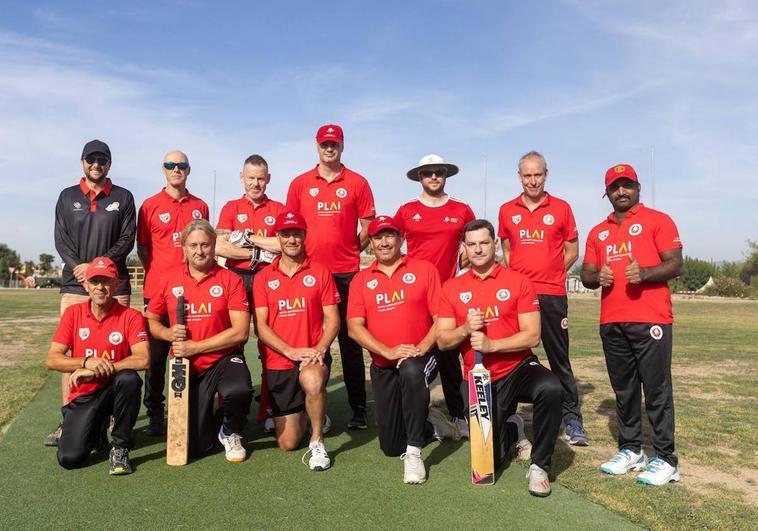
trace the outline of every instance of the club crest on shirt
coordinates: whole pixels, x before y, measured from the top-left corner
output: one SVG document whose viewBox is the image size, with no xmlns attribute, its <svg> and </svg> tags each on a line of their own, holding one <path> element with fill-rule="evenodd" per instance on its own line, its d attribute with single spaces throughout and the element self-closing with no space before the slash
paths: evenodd
<svg viewBox="0 0 758 531">
<path fill-rule="evenodd" d="M 340 198 L 345 198 L 347 195 L 347 190 L 344 188 L 338 188 L 336 191 L 336 196 Z"/>
<path fill-rule="evenodd" d="M 507 301 L 510 297 L 511 296 L 509 290 L 508 290 L 504 288 L 499 290 L 498 290 L 496 294 L 496 298 L 500 301 Z"/>
<path fill-rule="evenodd" d="M 366 283 L 366 285 L 369 289 L 374 290 L 378 285 L 378 280 L 376 279 L 372 279 Z"/>
<path fill-rule="evenodd" d="M 523 217 L 519 214 L 520 215 L 513 215 L 512 218 L 513 223 L 517 225 L 521 222 L 522 218 Z"/>
<path fill-rule="evenodd" d="M 117 345 L 121 344 L 123 340 L 123 336 L 120 332 L 116 331 L 115 331 L 110 334 L 108 338 L 109 342 L 113 345 Z"/>
<path fill-rule="evenodd" d="M 628 231 L 631 236 L 635 236 L 639 235 L 642 231 L 642 225 L 638 223 L 636 223 L 630 226 Z"/>
<path fill-rule="evenodd" d="M 274 225 L 275 223 L 275 217 L 273 216 L 266 216 L 264 219 L 264 223 L 267 225 Z"/>
<path fill-rule="evenodd" d="M 547 215 L 543 216 L 543 222 L 544 224 L 549 226 L 553 224 L 555 220 L 554 219 L 553 215 L 549 214 L 545 214 Z"/>
<path fill-rule="evenodd" d="M 601 231 L 598 235 L 598 239 L 601 241 L 605 241 L 609 235 L 609 230 L 603 230 L 605 231 Z"/>
<path fill-rule="evenodd" d="M 192 215 L 193 219 L 201 219 L 202 217 L 202 216 L 201 212 L 197 209 L 196 209 L 192 211 Z"/>
<path fill-rule="evenodd" d="M 319 189 L 317 188 L 311 188 L 310 190 L 309 188 L 309 193 L 312 197 L 316 197 L 319 193 Z"/>
<path fill-rule="evenodd" d="M 662 327 L 658 325 L 655 325 L 650 328 L 650 334 L 653 339 L 657 341 L 659 341 L 663 336 L 663 332 Z"/>
<path fill-rule="evenodd" d="M 472 298 L 472 292 L 468 291 L 467 292 L 463 292 L 459 293 L 459 299 L 465 304 L 469 302 Z"/>
<path fill-rule="evenodd" d="M 246 222 L 248 218 L 247 214 L 237 214 L 237 218 L 238 222 L 243 223 L 245 223 Z"/>
<path fill-rule="evenodd" d="M 209 288 L 209 294 L 214 297 L 220 297 L 223 293 L 223 288 L 219 285 L 214 285 Z"/>
<path fill-rule="evenodd" d="M 303 278 L 303 284 L 307 287 L 311 287 L 315 285 L 316 281 L 315 277 L 311 275 L 305 275 Z"/>
<path fill-rule="evenodd" d="M 89 337 L 90 333 L 90 329 L 85 327 L 81 328 L 79 328 L 78 333 L 79 336 L 81 340 L 85 340 Z"/>
<path fill-rule="evenodd" d="M 184 290 L 183 286 L 172 287 L 172 294 L 177 298 L 183 295 L 184 294 Z"/>
<path fill-rule="evenodd" d="M 561 321 L 560 325 L 562 329 L 566 330 L 567 328 L 568 330 L 568 320 L 565 316 Z"/>
<path fill-rule="evenodd" d="M 159 220 L 163 222 L 163 223 L 167 223 L 170 221 L 171 217 L 170 213 L 166 212 L 167 213 L 163 213 L 159 214 Z"/>
<path fill-rule="evenodd" d="M 416 276 L 412 273 L 407 273 L 403 275 L 402 280 L 404 283 L 409 284 L 413 284 L 416 280 Z"/>
<path fill-rule="evenodd" d="M 278 280 L 272 280 L 268 282 L 268 286 L 271 290 L 275 290 L 279 287 L 280 283 L 280 281 Z"/>
</svg>

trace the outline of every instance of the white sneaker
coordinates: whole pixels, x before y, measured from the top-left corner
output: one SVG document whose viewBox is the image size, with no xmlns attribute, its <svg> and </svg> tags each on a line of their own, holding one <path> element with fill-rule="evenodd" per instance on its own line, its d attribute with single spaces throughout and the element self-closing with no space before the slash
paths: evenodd
<svg viewBox="0 0 758 531">
<path fill-rule="evenodd" d="M 308 464 L 310 470 L 319 471 L 323 471 L 329 469 L 331 465 L 331 461 L 329 456 L 322 441 L 315 441 L 317 442 L 310 443 L 308 451 L 303 456 L 302 460 L 305 464 L 305 457 L 309 455 Z"/>
<path fill-rule="evenodd" d="M 455 418 L 453 422 L 458 430 L 460 434 L 461 438 L 469 439 L 470 434 L 469 427 L 468 423 L 466 419 L 459 418 Z"/>
<path fill-rule="evenodd" d="M 515 423 L 517 427 L 517 441 L 515 445 L 515 455 L 518 460 L 528 461 L 531 457 L 532 443 L 526 438 L 523 419 L 517 414 L 513 414 L 505 421 Z"/>
<path fill-rule="evenodd" d="M 425 483 L 427 476 L 425 466 L 421 454 L 407 453 L 403 453 L 400 457 L 404 462 L 404 483 L 409 484 L 421 484 Z"/>
<path fill-rule="evenodd" d="M 444 438 L 450 439 L 457 441 L 461 439 L 461 434 L 457 426 L 446 417 L 442 412 L 435 408 L 430 408 L 428 415 L 428 420 L 434 428 L 434 437 L 440 441 Z"/>
<path fill-rule="evenodd" d="M 658 457 L 654 457 L 649 462 L 645 471 L 637 476 L 637 481 L 644 484 L 660 486 L 665 485 L 672 481 L 676 482 L 680 480 L 679 468 L 671 465 Z"/>
<path fill-rule="evenodd" d="M 639 471 L 645 468 L 647 461 L 644 452 L 636 453 L 628 449 L 622 449 L 614 455 L 611 459 L 600 466 L 600 470 L 606 473 L 614 475 L 621 475 L 626 473 L 631 470 Z"/>
<path fill-rule="evenodd" d="M 264 428 L 263 428 L 265 433 L 273 433 L 275 430 L 275 422 L 273 417 L 267 417 L 264 423 Z"/>
<path fill-rule="evenodd" d="M 550 496 L 551 488 L 549 478 L 547 472 L 537 465 L 535 464 L 531 464 L 526 476 L 528 480 L 528 490 L 531 495 L 542 497 Z"/>
<path fill-rule="evenodd" d="M 241 437 L 239 434 L 233 433 L 229 435 L 225 435 L 223 431 L 223 426 L 219 429 L 218 438 L 221 443 L 224 447 L 225 451 L 226 460 L 232 462 L 243 462 L 246 457 L 246 451 L 241 442 Z"/>
</svg>

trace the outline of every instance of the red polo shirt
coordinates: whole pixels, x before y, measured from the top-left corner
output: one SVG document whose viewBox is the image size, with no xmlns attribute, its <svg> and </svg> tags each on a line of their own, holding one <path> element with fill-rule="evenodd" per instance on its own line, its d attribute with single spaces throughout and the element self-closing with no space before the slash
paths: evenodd
<svg viewBox="0 0 758 531">
<path fill-rule="evenodd" d="M 149 302 L 147 311 L 160 316 L 168 314 L 170 325 L 176 324 L 177 296 L 184 295 L 185 301 L 185 319 L 189 340 L 199 341 L 213 336 L 231 327 L 230 311 L 249 311 L 247 298 L 242 281 L 239 276 L 215 264 L 212 270 L 200 280 L 195 280 L 190 274 L 187 265 L 177 270 L 177 274 L 163 279 L 153 298 Z M 215 352 L 201 354 L 188 358 L 194 373 L 200 373 L 211 367 L 219 360 L 237 349 L 238 345 Z"/>
<path fill-rule="evenodd" d="M 499 212 L 499 226 L 498 235 L 501 239 L 510 241 L 510 252 L 509 267 L 525 275 L 533 282 L 536 293 L 546 295 L 566 295 L 566 271 L 563 251 L 564 243 L 578 238 L 578 231 L 572 211 L 568 203 L 547 193 L 543 201 L 532 213 L 523 201 L 523 195 L 502 205 Z"/>
<path fill-rule="evenodd" d="M 602 288 L 600 323 L 633 322 L 668 324 L 673 323 L 673 313 L 668 283 L 644 282 L 635 285 L 627 282 L 625 272 L 633 256 L 641 267 L 651 267 L 661 264 L 660 252 L 683 247 L 675 224 L 669 216 L 659 211 L 648 208 L 640 203 L 629 210 L 621 225 L 616 223 L 613 213 L 590 231 L 587 239 L 584 263 L 594 264 L 599 271 L 605 263 L 609 263 L 614 275 L 614 281 L 611 286 Z"/>
<path fill-rule="evenodd" d="M 138 218 L 137 243 L 149 247 L 148 262 L 145 267 L 144 297 L 148 299 L 153 297 L 162 277 L 175 274 L 176 269 L 183 263 L 183 252 L 181 246 L 181 232 L 192 219 L 209 219 L 209 210 L 206 202 L 187 192 L 181 199 L 175 199 L 164 190 L 145 200 L 140 208 Z"/>
<path fill-rule="evenodd" d="M 218 230 L 225 230 L 229 231 L 251 229 L 256 236 L 267 237 L 272 237 L 276 234 L 273 229 L 276 216 L 285 210 L 285 206 L 280 202 L 270 199 L 264 195 L 262 203 L 257 206 L 244 195 L 241 198 L 227 202 L 221 210 L 216 228 Z M 250 261 L 245 259 L 239 260 L 227 259 L 226 263 L 227 267 L 234 267 L 248 269 Z M 255 271 L 262 269 L 265 264 L 259 263 Z"/>
<path fill-rule="evenodd" d="M 400 207 L 396 213 L 395 218 L 407 242 L 408 257 L 429 260 L 437 269 L 442 282 L 455 275 L 462 232 L 464 225 L 475 218 L 474 212 L 467 203 L 449 196 L 444 203 L 434 206 L 425 205 L 419 198 L 411 200 Z"/>
<path fill-rule="evenodd" d="M 484 314 L 485 325 L 484 332 L 490 339 L 500 339 L 510 337 L 520 331 L 518 320 L 519 314 L 539 311 L 539 303 L 532 284 L 526 276 L 498 264 L 483 280 L 471 270 L 459 276 L 449 280 L 443 285 L 439 318 L 455 318 L 457 327 L 465 322 L 467 314 L 473 310 L 481 310 Z M 506 376 L 526 357 L 533 353 L 529 348 L 522 351 L 507 353 L 486 353 L 483 358 L 484 365 L 491 373 L 491 380 L 495 381 Z M 468 372 L 473 368 L 475 361 L 475 353 L 468 337 L 460 346 L 464 359 L 464 379 L 468 379 Z"/>
<path fill-rule="evenodd" d="M 73 305 L 67 308 L 62 316 L 52 340 L 54 342 L 70 347 L 72 357 L 83 357 L 106 358 L 113 362 L 119 361 L 131 355 L 130 347 L 147 340 L 146 323 L 141 313 L 131 308 L 127 308 L 115 301 L 108 314 L 101 320 L 97 320 L 91 310 L 90 301 Z M 111 379 L 110 377 L 97 378 L 70 389 L 68 399 L 72 401 L 79 396 L 91 393 L 107 385 Z"/>
<path fill-rule="evenodd" d="M 427 334 L 433 322 L 432 316 L 437 315 L 440 285 L 438 272 L 432 264 L 424 260 L 403 257 L 401 264 L 390 276 L 379 270 L 377 261 L 355 275 L 351 283 L 348 302 L 347 318 L 364 318 L 369 332 L 379 341 L 391 347 L 401 344 L 418 344 Z M 376 353 L 370 352 L 373 362 L 379 367 L 394 367 L 397 360 L 389 360 Z"/>
<path fill-rule="evenodd" d="M 339 304 L 340 298 L 330 272 L 327 268 L 307 258 L 291 278 L 278 267 L 282 256 L 278 256 L 272 264 L 255 277 L 253 285 L 253 297 L 256 307 L 264 307 L 268 309 L 268 319 L 267 323 L 280 338 L 289 345 L 296 348 L 310 348 L 315 346 L 323 335 L 323 307 Z M 293 361 L 261 342 L 263 346 L 264 365 L 267 369 L 285 370 L 297 367 Z"/>
<path fill-rule="evenodd" d="M 358 219 L 373 217 L 375 213 L 374 198 L 367 180 L 343 165 L 342 171 L 330 183 L 318 174 L 318 164 L 315 168 L 295 178 L 290 185 L 286 200 L 287 208 L 304 215 L 309 233 L 306 242 L 306 254 L 315 261 L 327 265 L 332 273 L 347 273 L 359 270 Z"/>
</svg>

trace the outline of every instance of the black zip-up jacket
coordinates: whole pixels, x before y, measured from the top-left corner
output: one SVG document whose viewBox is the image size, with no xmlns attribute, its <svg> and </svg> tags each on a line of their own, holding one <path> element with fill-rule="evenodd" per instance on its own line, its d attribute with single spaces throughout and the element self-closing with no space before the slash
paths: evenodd
<svg viewBox="0 0 758 531">
<path fill-rule="evenodd" d="M 134 246 L 136 231 L 136 213 L 133 195 L 127 189 L 112 184 L 108 178 L 104 188 L 95 198 L 82 179 L 79 184 L 65 189 L 61 193 L 57 202 L 54 234 L 56 249 L 64 263 L 60 292 L 86 295 L 86 291 L 73 275 L 73 268 L 82 263 L 87 263 L 99 256 L 106 256 L 112 259 L 118 268 L 120 280 L 115 295 L 126 295 L 131 293 L 128 271 L 126 267 L 126 259 Z"/>
</svg>

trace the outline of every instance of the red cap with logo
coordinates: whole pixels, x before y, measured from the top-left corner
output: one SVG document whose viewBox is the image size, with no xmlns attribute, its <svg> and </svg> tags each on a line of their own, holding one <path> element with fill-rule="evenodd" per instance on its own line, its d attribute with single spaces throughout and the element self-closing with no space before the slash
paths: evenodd
<svg viewBox="0 0 758 531">
<path fill-rule="evenodd" d="M 286 211 L 279 214 L 276 218 L 274 226 L 275 233 L 288 229 L 294 229 L 307 230 L 305 219 L 301 214 L 290 211 Z"/>
<path fill-rule="evenodd" d="M 317 132 L 316 139 L 319 144 L 326 142 L 334 142 L 340 144 L 344 143 L 343 129 L 338 125 L 328 124 L 319 128 Z"/>
<path fill-rule="evenodd" d="M 398 224 L 394 218 L 390 216 L 378 216 L 371 221 L 368 227 L 368 235 L 373 236 L 386 229 L 389 229 L 400 233 L 401 231 Z"/>
<path fill-rule="evenodd" d="M 85 275 L 85 279 L 90 280 L 96 277 L 104 277 L 118 280 L 119 276 L 117 268 L 114 262 L 110 258 L 102 256 L 104 257 L 97 257 L 89 263 Z"/>
<path fill-rule="evenodd" d="M 605 186 L 606 188 L 612 184 L 618 179 L 625 178 L 637 183 L 639 182 L 636 172 L 632 166 L 628 164 L 617 164 L 607 170 L 605 176 Z M 603 197 L 607 196 L 604 192 Z"/>
</svg>

